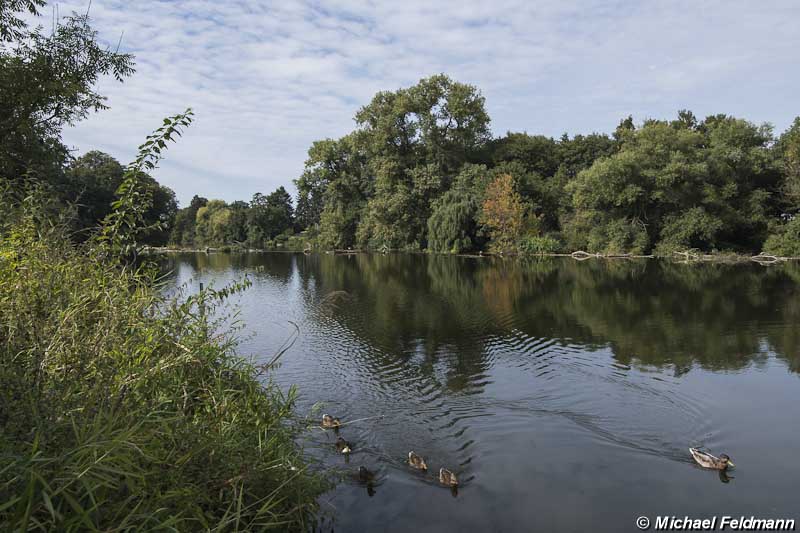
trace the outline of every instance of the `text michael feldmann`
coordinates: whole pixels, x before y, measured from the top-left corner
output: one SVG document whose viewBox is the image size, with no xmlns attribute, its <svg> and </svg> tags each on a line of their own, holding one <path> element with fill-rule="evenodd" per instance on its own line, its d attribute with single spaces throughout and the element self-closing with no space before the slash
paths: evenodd
<svg viewBox="0 0 800 533">
<path fill-rule="evenodd" d="M 795 531 L 795 519 L 763 519 L 752 517 L 736 517 L 726 516 L 703 519 L 693 519 L 688 517 L 660 516 L 655 519 L 655 530 L 662 530 L 706 531 L 711 530 L 752 531 Z"/>
</svg>

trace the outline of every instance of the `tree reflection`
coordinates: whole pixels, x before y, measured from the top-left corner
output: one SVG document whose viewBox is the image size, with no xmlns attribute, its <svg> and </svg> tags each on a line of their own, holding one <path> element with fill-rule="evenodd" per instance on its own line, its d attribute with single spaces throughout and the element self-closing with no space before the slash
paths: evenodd
<svg viewBox="0 0 800 533">
<path fill-rule="evenodd" d="M 554 339 L 562 343 L 579 343 L 590 349 L 610 347 L 616 359 L 624 365 L 674 366 L 676 375 L 684 374 L 695 364 L 711 370 L 736 370 L 764 359 L 769 348 L 795 372 L 800 368 L 800 266 L 794 262 L 768 267 L 752 264 L 688 264 L 653 260 L 577 261 L 559 258 L 523 259 L 482 258 L 412 255 L 360 255 L 348 257 L 327 255 L 304 260 L 301 278 L 314 281 L 320 294 L 335 290 L 349 291 L 357 303 L 338 313 L 336 317 L 388 356 L 406 358 L 421 352 L 428 361 L 444 351 L 453 354 L 451 385 L 459 390 L 473 382 L 463 376 L 478 376 L 486 371 L 487 341 L 516 332 L 532 337 Z"/>
<path fill-rule="evenodd" d="M 285 283 L 294 276 L 313 302 L 334 291 L 345 291 L 350 296 L 344 304 L 331 306 L 330 316 L 376 350 L 368 362 L 376 372 L 394 363 L 414 361 L 415 372 L 438 379 L 448 390 L 468 392 L 481 386 L 481 379 L 490 369 L 495 341 L 512 336 L 553 340 L 563 345 L 580 345 L 589 351 L 610 348 L 616 361 L 623 365 L 673 366 L 675 376 L 683 375 L 697 365 L 710 370 L 735 370 L 763 362 L 771 350 L 794 372 L 800 371 L 800 263 L 786 263 L 765 267 L 755 264 L 685 263 L 651 260 L 592 260 L 580 262 L 567 258 L 535 258 L 461 257 L 415 254 L 374 255 L 230 254 L 215 253 L 181 255 L 197 272 L 246 271 L 256 279 L 264 275 Z"/>
</svg>

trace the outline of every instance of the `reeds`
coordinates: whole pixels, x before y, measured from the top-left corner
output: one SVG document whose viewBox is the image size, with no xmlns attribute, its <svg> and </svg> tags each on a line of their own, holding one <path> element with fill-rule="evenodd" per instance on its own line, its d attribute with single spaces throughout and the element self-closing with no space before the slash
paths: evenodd
<svg viewBox="0 0 800 533">
<path fill-rule="evenodd" d="M 63 227 L 50 221 L 41 195 L 34 194 L 21 202 L 0 198 L 0 341 L 0 529 L 15 531 L 119 531 L 138 530 L 207 531 L 286 530 L 307 529 L 317 512 L 316 499 L 327 485 L 305 460 L 295 438 L 302 425 L 293 422 L 294 390 L 287 395 L 259 376 L 259 369 L 235 355 L 235 340 L 229 333 L 216 331 L 208 318 L 229 293 L 243 288 L 241 284 L 218 291 L 205 291 L 184 301 L 167 301 L 159 295 L 154 269 L 109 260 L 101 244 L 93 241 L 80 246 L 71 244 Z"/>
</svg>

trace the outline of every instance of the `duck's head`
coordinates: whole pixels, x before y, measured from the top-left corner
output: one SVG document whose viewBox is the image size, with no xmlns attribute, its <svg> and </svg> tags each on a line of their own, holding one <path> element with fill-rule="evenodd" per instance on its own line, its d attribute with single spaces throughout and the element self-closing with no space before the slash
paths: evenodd
<svg viewBox="0 0 800 533">
<path fill-rule="evenodd" d="M 720 457 L 726 467 L 731 467 L 731 468 L 735 467 L 734 463 L 731 461 L 730 457 L 726 454 L 721 454 Z"/>
</svg>

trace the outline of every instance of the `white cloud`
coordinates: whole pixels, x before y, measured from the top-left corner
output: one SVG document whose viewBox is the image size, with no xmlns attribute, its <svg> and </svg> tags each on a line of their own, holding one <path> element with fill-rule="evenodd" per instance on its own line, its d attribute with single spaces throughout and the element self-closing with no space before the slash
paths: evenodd
<svg viewBox="0 0 800 533">
<path fill-rule="evenodd" d="M 690 108 L 698 115 L 725 112 L 785 128 L 796 113 L 800 74 L 794 66 L 799 42 L 800 3 L 789 0 L 765 3 L 744 1 L 612 2 L 496 0 L 492 2 L 465 0 L 456 2 L 347 0 L 334 2 L 174 0 L 94 0 L 90 12 L 103 39 L 114 46 L 123 32 L 122 48 L 137 55 L 137 73 L 122 85 L 107 79 L 100 84 L 112 107 L 64 133 L 67 142 L 81 152 L 95 148 L 107 151 L 126 162 L 145 135 L 166 116 L 193 106 L 198 119 L 176 147 L 171 148 L 157 178 L 175 190 L 184 205 L 194 193 L 229 200 L 244 199 L 289 183 L 301 173 L 306 150 L 315 139 L 340 136 L 352 129 L 354 112 L 379 90 L 395 89 L 440 71 L 480 87 L 486 97 L 495 133 L 516 130 L 549 134 L 612 131 L 618 120 L 631 112 L 636 118 L 673 116 L 679 108 Z M 59 1 L 60 12 L 85 11 L 89 0 Z"/>
</svg>

